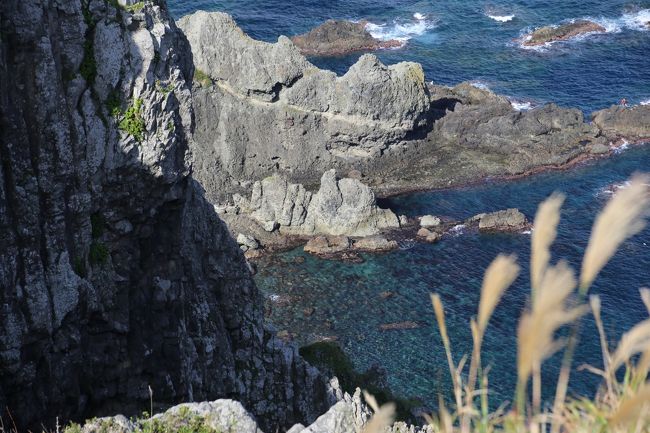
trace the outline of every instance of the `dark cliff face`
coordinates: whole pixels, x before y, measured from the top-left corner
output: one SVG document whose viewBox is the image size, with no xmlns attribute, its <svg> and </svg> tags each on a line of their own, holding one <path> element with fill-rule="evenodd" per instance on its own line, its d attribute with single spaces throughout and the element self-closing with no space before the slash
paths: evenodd
<svg viewBox="0 0 650 433">
<path fill-rule="evenodd" d="M 309 421 L 326 409 L 326 383 L 320 375 L 263 328 L 262 302 L 239 249 L 190 174 L 189 149 L 194 127 L 190 77 L 193 73 L 190 48 L 160 2 L 147 2 L 142 11 L 123 9 L 106 0 L 2 0 L 0 8 L 0 405 L 7 426 L 7 407 L 20 427 L 50 425 L 56 416 L 63 420 L 120 412 L 134 413 L 149 409 L 149 385 L 156 405 L 227 397 L 239 399 L 270 432 L 278 425 Z"/>
</svg>

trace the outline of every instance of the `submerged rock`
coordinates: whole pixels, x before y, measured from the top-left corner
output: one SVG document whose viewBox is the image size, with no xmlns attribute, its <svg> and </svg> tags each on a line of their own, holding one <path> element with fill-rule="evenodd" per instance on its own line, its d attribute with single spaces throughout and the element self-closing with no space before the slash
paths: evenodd
<svg viewBox="0 0 650 433">
<path fill-rule="evenodd" d="M 388 240 L 385 236 L 379 235 L 375 235 L 364 238 L 354 241 L 353 247 L 355 250 L 371 252 L 383 252 L 395 250 L 399 248 L 399 244 L 393 240 Z"/>
<path fill-rule="evenodd" d="M 304 251 L 311 254 L 324 256 L 336 254 L 344 252 L 350 249 L 351 241 L 347 236 L 316 236 L 308 241 L 308 242 L 304 247 Z"/>
<path fill-rule="evenodd" d="M 406 321 L 404 322 L 384 324 L 379 326 L 380 330 L 384 331 L 393 330 L 401 330 L 416 329 L 420 327 L 421 325 L 415 322 L 411 321 Z"/>
<path fill-rule="evenodd" d="M 586 20 L 577 20 L 577 21 L 557 26 L 548 26 L 540 28 L 534 31 L 525 38 L 523 45 L 528 46 L 534 46 L 543 45 L 551 42 L 567 40 L 588 33 L 602 33 L 606 32 L 605 27 L 592 21 Z"/>
<path fill-rule="evenodd" d="M 366 30 L 367 21 L 354 22 L 339 20 L 329 20 L 319 26 L 304 34 L 292 37 L 291 39 L 304 55 L 317 56 L 327 56 L 340 55 L 358 51 L 369 51 L 384 48 L 391 48 L 403 46 L 401 42 L 396 40 L 382 41 L 375 38 Z"/>
</svg>

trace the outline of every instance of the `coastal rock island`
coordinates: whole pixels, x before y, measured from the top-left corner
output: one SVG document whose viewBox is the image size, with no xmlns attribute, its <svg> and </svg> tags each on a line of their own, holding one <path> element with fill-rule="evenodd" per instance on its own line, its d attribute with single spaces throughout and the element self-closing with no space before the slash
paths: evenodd
<svg viewBox="0 0 650 433">
<path fill-rule="evenodd" d="M 605 27 L 595 22 L 587 20 L 576 20 L 576 21 L 556 26 L 548 26 L 537 29 L 525 37 L 523 44 L 525 46 L 538 46 L 559 41 L 565 41 L 583 35 L 591 33 L 603 33 L 607 31 Z"/>
<path fill-rule="evenodd" d="M 308 56 L 328 56 L 341 55 L 359 51 L 370 51 L 389 48 L 399 48 L 404 44 L 397 40 L 382 41 L 373 37 L 366 29 L 367 21 L 354 22 L 339 20 L 329 20 L 305 34 L 295 36 L 291 38 L 292 42 L 299 48 L 301 53 Z"/>
</svg>

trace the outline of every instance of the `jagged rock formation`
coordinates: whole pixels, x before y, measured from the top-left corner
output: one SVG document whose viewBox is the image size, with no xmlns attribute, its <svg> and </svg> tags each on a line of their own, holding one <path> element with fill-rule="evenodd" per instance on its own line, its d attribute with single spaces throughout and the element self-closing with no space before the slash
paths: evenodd
<svg viewBox="0 0 650 433">
<path fill-rule="evenodd" d="M 603 33 L 607 30 L 601 25 L 592 21 L 586 20 L 575 20 L 577 21 L 567 23 L 557 26 L 548 26 L 537 29 L 530 34 L 524 37 L 523 45 L 528 46 L 538 46 L 553 42 L 567 40 L 582 35 L 590 33 Z"/>
<path fill-rule="evenodd" d="M 598 111 L 592 114 L 593 123 L 608 135 L 624 137 L 630 139 L 650 139 L 650 106 L 644 105 L 629 108 L 620 106 L 613 106 L 607 109 Z"/>
<path fill-rule="evenodd" d="M 0 5 L 0 405 L 9 409 L 19 428 L 52 426 L 56 416 L 60 420 L 120 411 L 136 414 L 149 407 L 150 387 L 155 405 L 228 396 L 239 399 L 269 432 L 297 421 L 309 421 L 326 409 L 327 385 L 317 371 L 302 361 L 294 348 L 284 346 L 263 324 L 262 302 L 240 250 L 190 175 L 189 150 L 194 125 L 190 78 L 194 67 L 187 41 L 168 16 L 164 3 L 147 1 L 143 8 L 123 9 L 103 0 L 35 1 L 5 0 Z"/>
<path fill-rule="evenodd" d="M 210 77 L 214 85 L 195 89 L 196 135 L 196 175 L 206 189 L 207 196 L 216 201 L 228 198 L 220 193 L 219 184 L 232 189 L 231 182 L 239 182 L 245 179 L 260 180 L 275 171 L 289 174 L 293 182 L 306 184 L 315 183 L 323 172 L 339 165 L 348 166 L 354 161 L 368 159 L 419 134 L 425 134 L 430 125 L 429 112 L 430 101 L 421 65 L 404 63 L 386 67 L 374 55 L 365 55 L 342 77 L 315 67 L 306 60 L 288 38 L 282 37 L 274 44 L 255 41 L 244 34 L 227 14 L 197 12 L 181 19 L 178 24 L 186 33 L 191 44 L 197 68 Z"/>
<path fill-rule="evenodd" d="M 263 225 L 278 224 L 284 234 L 304 235 L 325 234 L 331 235 L 368 236 L 379 233 L 383 229 L 400 227 L 398 217 L 390 209 L 381 209 L 377 205 L 375 196 L 371 189 L 358 180 L 347 178 L 337 179 L 335 170 L 329 170 L 323 174 L 319 191 L 314 194 L 306 190 L 302 185 L 289 183 L 286 179 L 276 175 L 255 183 L 250 201 L 239 197 L 238 204 L 241 210 Z"/>
<path fill-rule="evenodd" d="M 144 430 L 149 426 L 156 425 L 165 431 L 178 431 L 183 428 L 194 427 L 195 431 L 206 427 L 215 431 L 226 431 L 230 433 L 262 433 L 254 417 L 248 413 L 238 402 L 230 400 L 218 400 L 196 404 L 181 404 L 151 418 L 133 422 L 120 415 L 106 418 L 92 420 L 81 427 L 82 433 L 133 433 Z M 361 399 L 361 392 L 358 388 L 352 396 L 346 393 L 339 402 L 334 405 L 314 422 L 306 427 L 301 424 L 297 424 L 290 428 L 286 433 L 354 433 L 362 431 L 373 414 Z M 391 427 L 386 429 L 385 433 L 434 433 L 433 427 L 427 426 L 419 427 L 398 422 Z"/>
<path fill-rule="evenodd" d="M 358 51 L 370 51 L 385 48 L 394 48 L 401 47 L 403 43 L 396 40 L 382 41 L 375 38 L 366 30 L 367 21 L 353 22 L 341 20 L 329 20 L 304 34 L 295 36 L 291 38 L 292 42 L 299 48 L 302 54 L 310 56 L 329 56 L 340 55 Z"/>
</svg>

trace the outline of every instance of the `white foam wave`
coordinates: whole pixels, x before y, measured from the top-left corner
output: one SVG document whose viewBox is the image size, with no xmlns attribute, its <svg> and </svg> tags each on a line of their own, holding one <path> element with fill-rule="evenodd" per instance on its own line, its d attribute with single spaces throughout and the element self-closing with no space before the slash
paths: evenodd
<svg viewBox="0 0 650 433">
<path fill-rule="evenodd" d="M 618 154 L 623 152 L 628 149 L 630 144 L 627 140 L 623 139 L 622 143 L 621 144 L 617 146 L 613 146 L 612 149 L 614 152 L 614 153 Z"/>
<path fill-rule="evenodd" d="M 518 111 L 527 111 L 532 109 L 536 106 L 533 102 L 529 101 L 524 101 L 513 99 L 511 99 L 510 102 L 513 108 Z"/>
<path fill-rule="evenodd" d="M 466 225 L 464 224 L 460 224 L 453 227 L 449 230 L 450 233 L 455 236 L 459 236 L 463 234 L 466 227 Z"/>
<path fill-rule="evenodd" d="M 472 80 L 474 81 L 470 81 L 470 83 L 472 86 L 482 90 L 486 90 L 489 91 L 490 89 L 488 84 L 479 80 Z"/>
<path fill-rule="evenodd" d="M 510 15 L 496 15 L 486 14 L 486 16 L 495 21 L 503 23 L 512 21 L 515 17 L 515 15 L 514 14 Z"/>
<path fill-rule="evenodd" d="M 645 105 L 643 106 L 650 105 L 650 99 L 648 99 L 640 101 L 640 105 Z"/>
<path fill-rule="evenodd" d="M 633 30 L 646 31 L 650 31 L 650 9 L 644 9 L 634 12 L 626 13 L 621 17 L 619 21 L 626 27 Z"/>
<path fill-rule="evenodd" d="M 633 12 L 626 13 L 617 18 L 597 17 L 585 17 L 577 19 L 566 20 L 565 23 L 571 23 L 580 20 L 586 20 L 594 22 L 600 25 L 605 29 L 605 33 L 618 33 L 626 29 L 640 31 L 650 31 L 650 9 L 644 9 Z M 523 43 L 530 39 L 530 34 L 536 29 L 528 28 L 523 33 L 519 46 L 524 49 L 542 52 L 558 41 L 546 43 L 542 45 L 532 46 L 527 46 Z M 583 40 L 593 35 L 602 34 L 602 32 L 588 32 L 571 39 L 577 41 Z"/>
<path fill-rule="evenodd" d="M 413 20 L 407 20 L 397 19 L 390 23 L 376 24 L 370 22 L 366 24 L 366 30 L 375 38 L 384 41 L 396 40 L 404 43 L 412 38 L 423 35 L 429 31 L 436 27 L 436 23 L 432 20 L 427 19 L 425 15 L 420 13 L 416 13 Z"/>
</svg>

